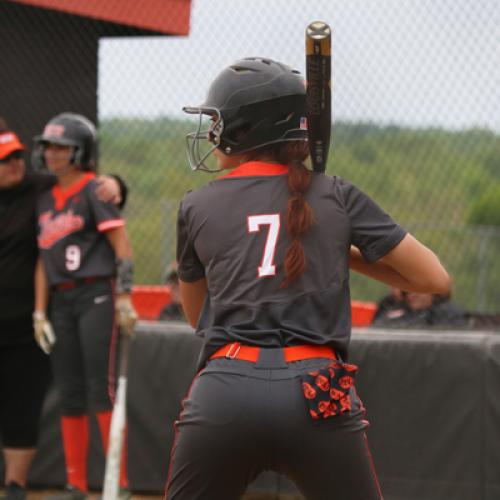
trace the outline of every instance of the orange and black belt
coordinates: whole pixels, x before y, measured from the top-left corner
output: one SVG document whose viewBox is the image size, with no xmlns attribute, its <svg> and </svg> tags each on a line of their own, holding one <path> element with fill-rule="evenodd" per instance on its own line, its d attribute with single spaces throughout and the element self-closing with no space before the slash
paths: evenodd
<svg viewBox="0 0 500 500">
<path fill-rule="evenodd" d="M 316 345 L 301 345 L 282 348 L 284 353 L 285 362 L 291 362 L 315 358 L 326 358 L 336 360 L 337 356 L 331 347 Z M 236 342 L 224 346 L 211 355 L 210 359 L 222 358 L 242 360 L 256 363 L 259 358 L 260 347 L 244 345 Z"/>
</svg>

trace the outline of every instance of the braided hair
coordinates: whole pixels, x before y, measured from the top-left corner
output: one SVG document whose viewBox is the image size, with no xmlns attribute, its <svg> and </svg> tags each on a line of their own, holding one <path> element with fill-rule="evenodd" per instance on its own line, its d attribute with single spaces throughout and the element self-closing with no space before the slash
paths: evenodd
<svg viewBox="0 0 500 500">
<path fill-rule="evenodd" d="M 283 143 L 279 143 L 266 148 L 257 149 L 246 156 L 246 161 L 265 157 L 276 160 L 277 162 L 288 166 L 288 187 L 290 194 L 287 204 L 285 218 L 287 231 L 292 239 L 286 250 L 284 261 L 285 278 L 281 286 L 286 287 L 299 278 L 306 268 L 306 257 L 301 241 L 302 237 L 314 223 L 314 213 L 305 196 L 311 182 L 312 173 L 304 163 L 309 153 L 307 141 L 290 141 Z"/>
</svg>

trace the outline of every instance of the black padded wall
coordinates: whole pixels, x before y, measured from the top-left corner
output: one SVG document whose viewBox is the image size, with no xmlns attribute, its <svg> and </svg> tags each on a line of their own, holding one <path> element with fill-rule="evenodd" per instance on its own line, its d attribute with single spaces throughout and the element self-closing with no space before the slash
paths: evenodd
<svg viewBox="0 0 500 500">
<path fill-rule="evenodd" d="M 371 330 L 353 334 L 350 361 L 360 365 L 357 389 L 367 409 L 367 418 L 371 423 L 368 436 L 385 500 L 494 500 L 500 497 L 500 335 L 490 333 L 387 332 Z M 187 326 L 145 323 L 140 326 L 131 352 L 128 398 L 129 432 L 129 473 L 132 488 L 137 491 L 162 492 L 167 474 L 170 448 L 173 440 L 173 422 L 179 413 L 181 402 L 195 373 L 200 341 Z M 40 486 L 64 485 L 63 455 L 60 442 L 57 397 L 52 390 L 46 404 L 38 453 L 31 474 L 31 483 Z M 259 477 L 248 489 L 253 492 L 268 492 L 271 499 L 282 493 L 296 493 L 294 486 L 283 477 L 269 473 Z M 97 489 L 101 486 L 104 462 L 94 421 L 90 462 L 90 484 Z"/>
</svg>

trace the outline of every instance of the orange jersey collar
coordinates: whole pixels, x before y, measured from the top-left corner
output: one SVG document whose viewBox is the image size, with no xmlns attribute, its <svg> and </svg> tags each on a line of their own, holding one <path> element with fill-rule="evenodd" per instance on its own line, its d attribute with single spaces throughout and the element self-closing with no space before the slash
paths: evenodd
<svg viewBox="0 0 500 500">
<path fill-rule="evenodd" d="M 260 161 L 249 161 L 231 170 L 226 174 L 222 175 L 219 179 L 223 179 L 233 177 L 265 176 L 270 176 L 283 175 L 288 173 L 288 167 L 278 163 L 271 163 Z"/>
<path fill-rule="evenodd" d="M 63 190 L 57 183 L 53 188 L 52 192 L 55 202 L 55 210 L 62 210 L 64 207 L 68 199 L 76 194 L 81 191 L 86 184 L 95 178 L 95 173 L 89 172 L 84 175 L 84 177 L 75 183 Z"/>
</svg>

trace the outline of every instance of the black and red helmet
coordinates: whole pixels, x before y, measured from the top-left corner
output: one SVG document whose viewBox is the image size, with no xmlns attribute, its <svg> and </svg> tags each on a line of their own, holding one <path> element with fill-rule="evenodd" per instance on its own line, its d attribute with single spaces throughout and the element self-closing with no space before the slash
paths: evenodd
<svg viewBox="0 0 500 500">
<path fill-rule="evenodd" d="M 95 153 L 96 143 L 96 130 L 94 124 L 84 116 L 76 113 L 65 112 L 58 115 L 51 119 L 46 125 L 42 134 L 34 137 L 35 147 L 33 158 L 34 163 L 38 165 L 44 165 L 43 153 L 44 147 L 48 144 L 54 144 L 73 147 L 73 152 L 71 160 L 73 165 L 84 170 L 94 170 Z"/>
<path fill-rule="evenodd" d="M 197 131 L 187 135 L 189 160 L 193 169 L 209 170 L 203 162 L 214 149 L 218 148 L 228 155 L 240 154 L 272 144 L 293 140 L 307 140 L 307 128 L 305 116 L 306 102 L 306 91 L 304 79 L 299 72 L 282 63 L 264 58 L 252 57 L 239 60 L 222 71 L 215 79 L 211 85 L 204 103 L 198 106 L 189 106 L 182 109 L 187 113 L 200 115 L 200 125 Z M 213 145 L 212 149 L 206 154 L 200 157 L 199 140 L 210 140 Z M 209 115 L 214 123 L 206 130 L 201 130 L 201 115 Z"/>
</svg>

